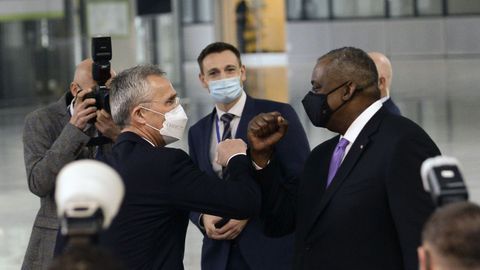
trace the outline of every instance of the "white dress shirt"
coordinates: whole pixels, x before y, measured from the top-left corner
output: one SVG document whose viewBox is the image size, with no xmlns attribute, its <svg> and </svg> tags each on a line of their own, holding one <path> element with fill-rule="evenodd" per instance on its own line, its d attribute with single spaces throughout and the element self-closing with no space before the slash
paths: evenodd
<svg viewBox="0 0 480 270">
<path fill-rule="evenodd" d="M 342 160 L 345 158 L 359 134 L 367 123 L 382 106 L 382 100 L 378 100 L 372 104 L 357 117 L 352 123 L 347 130 L 344 135 L 339 138 L 345 137 L 349 142 L 346 148 L 344 156 Z"/>
<path fill-rule="evenodd" d="M 223 133 L 224 129 L 224 124 L 220 119 L 223 114 L 228 113 L 223 111 L 216 105 L 216 111 L 217 115 L 214 117 L 211 134 L 210 151 L 210 158 L 212 165 L 213 170 L 221 179 L 222 175 L 222 167 L 215 162 L 217 144 L 221 141 L 221 137 Z M 232 114 L 235 116 L 230 123 L 232 138 L 236 138 L 235 137 L 238 127 L 245 105 L 247 96 L 243 90 L 239 101 L 227 112 Z M 218 124 L 218 133 L 220 138 L 217 138 L 217 122 Z"/>
</svg>

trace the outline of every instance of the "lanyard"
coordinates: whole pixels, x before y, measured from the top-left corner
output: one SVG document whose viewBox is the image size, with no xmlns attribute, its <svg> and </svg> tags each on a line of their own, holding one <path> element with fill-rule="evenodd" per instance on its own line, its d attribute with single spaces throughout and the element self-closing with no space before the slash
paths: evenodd
<svg viewBox="0 0 480 270">
<path fill-rule="evenodd" d="M 217 144 L 220 143 L 221 139 L 220 134 L 218 120 L 218 113 L 215 118 L 216 133 L 217 139 Z"/>
</svg>

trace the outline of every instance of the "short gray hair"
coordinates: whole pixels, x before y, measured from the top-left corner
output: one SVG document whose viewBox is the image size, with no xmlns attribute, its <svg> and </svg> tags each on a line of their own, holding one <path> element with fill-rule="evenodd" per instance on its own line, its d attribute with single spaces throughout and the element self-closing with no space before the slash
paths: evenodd
<svg viewBox="0 0 480 270">
<path fill-rule="evenodd" d="M 150 86 L 147 80 L 148 76 L 153 75 L 164 76 L 165 72 L 155 65 L 139 65 L 123 71 L 113 78 L 110 85 L 110 102 L 111 114 L 115 124 L 122 128 L 130 124 L 130 111 L 137 105 L 149 101 L 152 96 Z"/>
</svg>

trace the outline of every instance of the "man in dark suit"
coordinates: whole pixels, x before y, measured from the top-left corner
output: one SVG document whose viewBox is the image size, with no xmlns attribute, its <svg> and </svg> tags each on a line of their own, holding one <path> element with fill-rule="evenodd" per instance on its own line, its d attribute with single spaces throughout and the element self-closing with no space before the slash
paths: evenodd
<svg viewBox="0 0 480 270">
<path fill-rule="evenodd" d="M 371 57 L 375 64 L 377 69 L 378 75 L 378 87 L 380 91 L 381 100 L 385 108 L 389 111 L 394 114 L 401 115 L 401 113 L 398 107 L 393 101 L 390 96 L 390 88 L 393 74 L 392 70 L 392 66 L 390 60 L 383 54 L 379 52 L 368 52 L 369 56 Z"/>
<path fill-rule="evenodd" d="M 258 180 L 261 185 L 263 218 L 267 232 L 273 236 L 295 231 L 294 269 L 357 269 L 361 270 L 388 269 L 418 269 L 416 250 L 420 243 L 420 233 L 424 222 L 434 208 L 429 196 L 423 189 L 420 174 L 421 163 L 427 158 L 441 154 L 436 145 L 420 127 L 406 118 L 392 114 L 382 107 L 377 83 L 378 77 L 375 65 L 369 56 L 360 49 L 347 47 L 334 50 L 319 58 L 312 74 L 312 89 L 302 101 L 307 114 L 315 126 L 323 127 L 340 134 L 316 147 L 310 154 L 296 190 L 285 186 L 276 180 L 276 175 L 281 172 L 281 165 L 273 158 L 269 158 L 275 149 L 275 144 L 286 130 L 286 121 L 277 113 L 260 114 L 250 122 L 248 134 L 253 159 L 263 170 L 258 171 Z"/>
<path fill-rule="evenodd" d="M 116 256 L 130 269 L 163 269 L 170 270 L 183 269 L 184 245 L 189 211 L 197 211 L 233 218 L 243 219 L 258 214 L 260 206 L 259 186 L 254 182 L 252 164 L 246 156 L 246 144 L 241 140 L 227 140 L 217 147 L 218 158 L 224 161 L 229 181 L 221 181 L 204 173 L 198 169 L 184 151 L 164 146 L 181 138 L 187 121 L 187 117 L 170 82 L 161 70 L 154 66 L 138 66 L 122 72 L 111 81 L 110 102 L 113 120 L 123 129 L 112 149 L 112 154 L 104 157 L 106 162 L 119 172 L 125 184 L 125 196 L 119 212 L 109 228 L 101 237 L 101 244 L 111 249 Z"/>
<path fill-rule="evenodd" d="M 222 174 L 222 168 L 214 162 L 214 155 L 217 144 L 228 136 L 246 140 L 247 124 L 254 116 L 262 112 L 277 111 L 281 112 L 290 122 L 290 128 L 283 141 L 278 144 L 275 156 L 286 169 L 284 174 L 277 180 L 287 184 L 286 179 L 293 179 L 300 173 L 309 151 L 309 147 L 307 139 L 298 117 L 290 105 L 271 101 L 255 99 L 248 96 L 242 88 L 246 79 L 246 68 L 241 62 L 239 51 L 231 44 L 220 42 L 215 42 L 204 48 L 197 59 L 200 69 L 199 77 L 202 84 L 208 91 L 215 104 L 213 111 L 194 125 L 189 129 L 189 143 L 190 155 L 194 162 L 199 168 L 213 177 L 226 179 Z M 273 239 L 266 236 L 263 232 L 259 218 L 255 217 L 248 220 L 230 220 L 224 226 L 216 225 L 223 217 L 191 213 L 191 219 L 201 230 L 205 237 L 203 241 L 201 265 L 203 269 L 215 270 L 236 269 L 275 269 L 279 270 L 291 268 L 293 245 L 293 235 L 290 234 L 281 238 Z M 226 124 L 224 119 L 231 115 Z"/>
</svg>

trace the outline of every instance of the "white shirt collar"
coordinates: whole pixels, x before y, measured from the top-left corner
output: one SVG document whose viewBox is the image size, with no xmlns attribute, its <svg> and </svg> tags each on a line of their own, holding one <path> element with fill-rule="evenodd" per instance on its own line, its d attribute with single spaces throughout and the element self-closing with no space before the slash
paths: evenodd
<svg viewBox="0 0 480 270">
<path fill-rule="evenodd" d="M 236 116 L 237 117 L 241 117 L 243 110 L 245 106 L 247 96 L 246 95 L 245 91 L 242 90 L 242 93 L 240 98 L 237 102 L 228 112 Z M 218 118 L 222 118 L 220 117 L 227 112 L 224 111 L 219 108 L 219 106 L 215 105 L 217 113 Z"/>
<path fill-rule="evenodd" d="M 391 97 L 389 96 L 384 96 L 386 97 L 383 97 L 379 100 L 383 103 L 385 102 Z"/>
<path fill-rule="evenodd" d="M 70 116 L 73 116 L 74 112 L 74 104 L 76 97 L 74 97 L 71 102 L 70 105 L 69 107 L 68 105 Z"/>
<path fill-rule="evenodd" d="M 146 138 L 141 136 L 141 138 L 148 142 L 150 144 L 154 147 L 156 147 L 156 145 L 152 142 Z"/>
<path fill-rule="evenodd" d="M 350 142 L 348 146 L 349 147 L 351 146 L 358 136 L 359 134 L 367 123 L 374 115 L 377 111 L 381 109 L 382 105 L 382 100 L 378 100 L 372 104 L 357 117 L 352 123 L 347 130 L 343 137 L 347 139 Z"/>
</svg>

